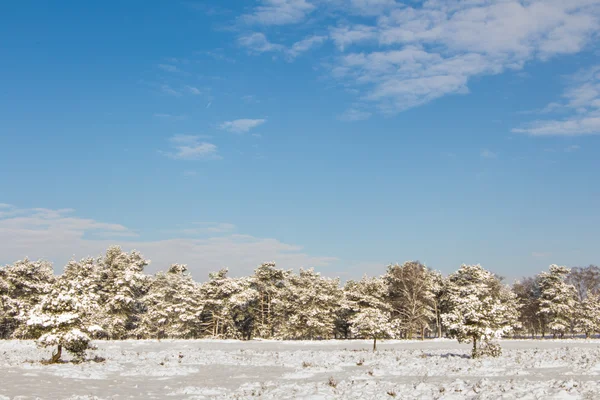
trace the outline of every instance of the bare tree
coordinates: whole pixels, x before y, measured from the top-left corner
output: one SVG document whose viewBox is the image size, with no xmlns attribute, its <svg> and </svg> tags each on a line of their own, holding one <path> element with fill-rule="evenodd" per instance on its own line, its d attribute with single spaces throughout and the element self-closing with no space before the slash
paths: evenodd
<svg viewBox="0 0 600 400">
<path fill-rule="evenodd" d="M 573 267 L 567 277 L 567 282 L 574 286 L 577 292 L 579 302 L 583 302 L 589 294 L 600 294 L 600 267 L 594 265 L 590 265 L 587 267 Z"/>
</svg>

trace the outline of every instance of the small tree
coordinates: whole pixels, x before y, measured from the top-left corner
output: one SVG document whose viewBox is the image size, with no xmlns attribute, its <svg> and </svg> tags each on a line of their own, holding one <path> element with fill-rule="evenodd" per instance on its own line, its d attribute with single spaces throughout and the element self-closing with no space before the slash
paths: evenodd
<svg viewBox="0 0 600 400">
<path fill-rule="evenodd" d="M 360 309 L 356 315 L 350 320 L 351 326 L 351 330 L 354 336 L 373 339 L 373 351 L 376 352 L 377 340 L 379 338 L 386 338 L 393 337 L 395 333 L 395 327 L 391 319 L 391 314 L 378 308 L 368 307 Z"/>
<path fill-rule="evenodd" d="M 38 347 L 56 347 L 57 351 L 53 355 L 50 362 L 55 363 L 61 361 L 62 352 L 63 348 L 74 355 L 76 360 L 83 360 L 85 356 L 85 351 L 94 348 L 91 344 L 89 333 L 102 329 L 98 326 L 86 326 L 83 316 L 86 314 L 86 310 L 94 306 L 83 296 L 78 296 L 76 290 L 64 279 L 59 278 L 49 294 L 43 297 L 39 304 L 34 307 L 29 314 L 26 323 L 28 332 L 37 339 Z"/>
<path fill-rule="evenodd" d="M 498 345 L 492 343 L 493 339 L 498 338 L 511 331 L 517 322 L 517 306 L 515 295 L 504 287 L 496 276 L 479 265 L 463 265 L 458 271 L 448 277 L 446 296 L 448 311 L 442 315 L 442 319 L 450 335 L 462 343 L 473 343 L 472 357 L 475 358 L 485 354 L 495 356 L 500 354 L 500 349 Z M 478 343 L 484 344 L 480 348 L 476 347 Z"/>
<path fill-rule="evenodd" d="M 344 300 L 343 298 L 341 309 L 346 310 L 350 331 L 354 337 L 373 338 L 373 351 L 376 351 L 376 345 L 377 339 L 393 337 L 397 334 L 399 324 L 398 319 L 392 320 L 391 308 L 385 300 L 387 292 L 387 288 L 386 281 L 381 277 L 369 277 L 365 276 L 359 281 L 348 281 L 344 288 Z"/>
</svg>

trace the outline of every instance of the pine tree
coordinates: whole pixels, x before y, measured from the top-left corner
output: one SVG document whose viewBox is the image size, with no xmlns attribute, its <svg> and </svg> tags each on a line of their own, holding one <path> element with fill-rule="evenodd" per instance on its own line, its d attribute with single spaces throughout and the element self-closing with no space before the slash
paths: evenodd
<svg viewBox="0 0 600 400">
<path fill-rule="evenodd" d="M 387 288 L 386 281 L 381 278 L 370 278 L 365 276 L 359 281 L 348 281 L 344 287 L 344 298 L 341 308 L 348 310 L 346 314 L 348 319 L 350 330 L 354 337 L 369 338 L 373 338 L 373 351 L 376 351 L 377 339 L 395 337 L 398 332 L 398 324 L 392 321 L 391 306 L 386 302 Z"/>
<path fill-rule="evenodd" d="M 228 269 L 223 269 L 209 274 L 209 281 L 201 285 L 200 290 L 204 303 L 201 319 L 205 335 L 215 338 L 233 338 L 237 339 L 248 338 L 252 333 L 247 331 L 253 329 L 249 318 L 250 304 L 256 301 L 257 293 L 250 286 L 247 278 L 238 279 L 227 277 Z"/>
<path fill-rule="evenodd" d="M 55 282 L 50 292 L 43 297 L 39 303 L 30 310 L 26 323 L 28 333 L 35 338 L 39 347 L 57 347 L 57 352 L 52 356 L 51 362 L 60 362 L 63 348 L 74 355 L 76 360 L 83 360 L 86 350 L 94 348 L 91 343 L 90 333 L 102 329 L 94 325 L 87 325 L 84 321 L 84 316 L 99 306 L 93 300 L 93 298 L 80 290 L 77 280 L 73 280 L 61 275 Z"/>
<path fill-rule="evenodd" d="M 113 246 L 107 250 L 105 256 L 97 259 L 93 274 L 93 283 L 103 311 L 99 313 L 95 323 L 104 328 L 109 338 L 114 339 L 124 339 L 130 337 L 134 337 L 138 328 L 139 318 L 145 309 L 142 299 L 149 287 L 150 278 L 143 273 L 144 267 L 150 263 L 144 259 L 139 252 L 133 251 L 129 253 L 123 252 L 119 246 Z"/>
<path fill-rule="evenodd" d="M 281 300 L 283 293 L 289 282 L 292 272 L 276 268 L 275 262 L 267 262 L 260 265 L 249 279 L 250 286 L 258 296 L 257 301 L 252 311 L 252 317 L 254 329 L 254 335 L 261 338 L 271 338 L 275 336 L 276 332 L 280 331 L 280 326 L 283 322 L 283 312 Z"/>
<path fill-rule="evenodd" d="M 557 334 L 563 337 L 565 333 L 569 330 L 573 322 L 573 311 L 576 305 L 576 291 L 574 287 L 566 282 L 566 277 L 569 273 L 569 269 L 563 266 L 551 265 L 548 272 L 542 272 L 539 276 L 540 293 L 539 308 L 539 314 L 547 318 L 547 325 L 555 337 Z"/>
<path fill-rule="evenodd" d="M 585 299 L 578 304 L 576 315 L 576 327 L 578 331 L 585 333 L 587 339 L 591 334 L 600 331 L 600 296 L 589 293 L 585 298 Z"/>
<path fill-rule="evenodd" d="M 162 272 L 157 273 L 151 281 L 148 291 L 142 300 L 146 312 L 142 314 L 139 326 L 140 336 L 162 338 L 194 338 L 200 336 L 200 317 L 203 307 L 203 303 L 201 299 L 199 288 L 190 275 L 186 273 L 188 266 L 180 264 L 172 264 L 166 273 Z"/>
<path fill-rule="evenodd" d="M 42 297 L 50 291 L 55 278 L 51 263 L 44 261 L 30 261 L 28 258 L 0 268 L 0 338 L 5 339 L 12 337 L 19 338 L 27 337 L 27 330 L 23 322 L 25 317 L 33 307 L 41 301 Z"/>
<path fill-rule="evenodd" d="M 286 323 L 282 328 L 280 335 L 284 338 L 291 339 L 327 339 L 332 337 L 334 333 L 336 314 L 343 293 L 339 287 L 339 280 L 322 277 L 312 269 L 300 269 L 299 275 L 292 275 L 286 288 L 282 300 L 285 311 Z"/>
<path fill-rule="evenodd" d="M 498 278 L 478 265 L 462 265 L 458 271 L 448 277 L 445 298 L 449 310 L 441 317 L 450 335 L 457 338 L 459 342 L 473 343 L 472 357 L 476 358 L 484 354 L 499 355 L 499 347 L 491 342 L 495 339 L 511 332 L 517 321 L 517 305 L 515 295 L 501 284 Z M 478 343 L 484 346 L 477 347 Z"/>
</svg>

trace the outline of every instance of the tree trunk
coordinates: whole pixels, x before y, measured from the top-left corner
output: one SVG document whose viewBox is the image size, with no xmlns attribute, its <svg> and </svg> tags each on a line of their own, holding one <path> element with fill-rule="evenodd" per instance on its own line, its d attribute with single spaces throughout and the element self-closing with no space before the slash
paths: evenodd
<svg viewBox="0 0 600 400">
<path fill-rule="evenodd" d="M 378 338 L 374 337 L 373 348 L 373 352 L 377 351 L 376 350 L 376 345 L 377 339 Z"/>
<path fill-rule="evenodd" d="M 422 327 L 422 331 L 421 340 L 423 341 L 425 338 L 425 332 L 426 328 L 424 324 Z"/>
<path fill-rule="evenodd" d="M 472 354 L 472 358 L 476 358 L 477 354 L 477 337 L 475 336 L 473 336 L 473 345 Z"/>
<path fill-rule="evenodd" d="M 62 350 L 62 345 L 59 344 L 57 350 L 57 352 L 52 354 L 51 363 L 56 363 L 60 361 L 61 360 Z"/>
</svg>

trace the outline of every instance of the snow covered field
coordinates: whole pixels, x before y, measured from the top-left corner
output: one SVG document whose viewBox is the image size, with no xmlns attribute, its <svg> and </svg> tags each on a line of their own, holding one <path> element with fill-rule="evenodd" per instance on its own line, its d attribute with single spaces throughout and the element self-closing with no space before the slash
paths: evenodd
<svg viewBox="0 0 600 400">
<path fill-rule="evenodd" d="M 159 341 L 96 342 L 98 349 L 90 354 L 106 358 L 106 362 L 88 362 L 81 364 L 42 365 L 39 360 L 50 357 L 50 351 L 36 349 L 34 342 L 18 341 L 0 341 L 0 399 L 235 399 L 263 398 L 268 399 L 390 399 L 394 398 L 453 399 L 491 399 L 502 398 L 535 399 L 600 399 L 600 341 L 590 340 L 502 341 L 504 355 L 496 359 L 470 360 L 470 347 L 450 340 L 428 341 L 385 341 L 379 344 L 377 353 L 370 352 L 371 341 L 339 341 L 305 342 L 253 341 L 249 342 L 204 340 L 186 341 Z"/>
</svg>

